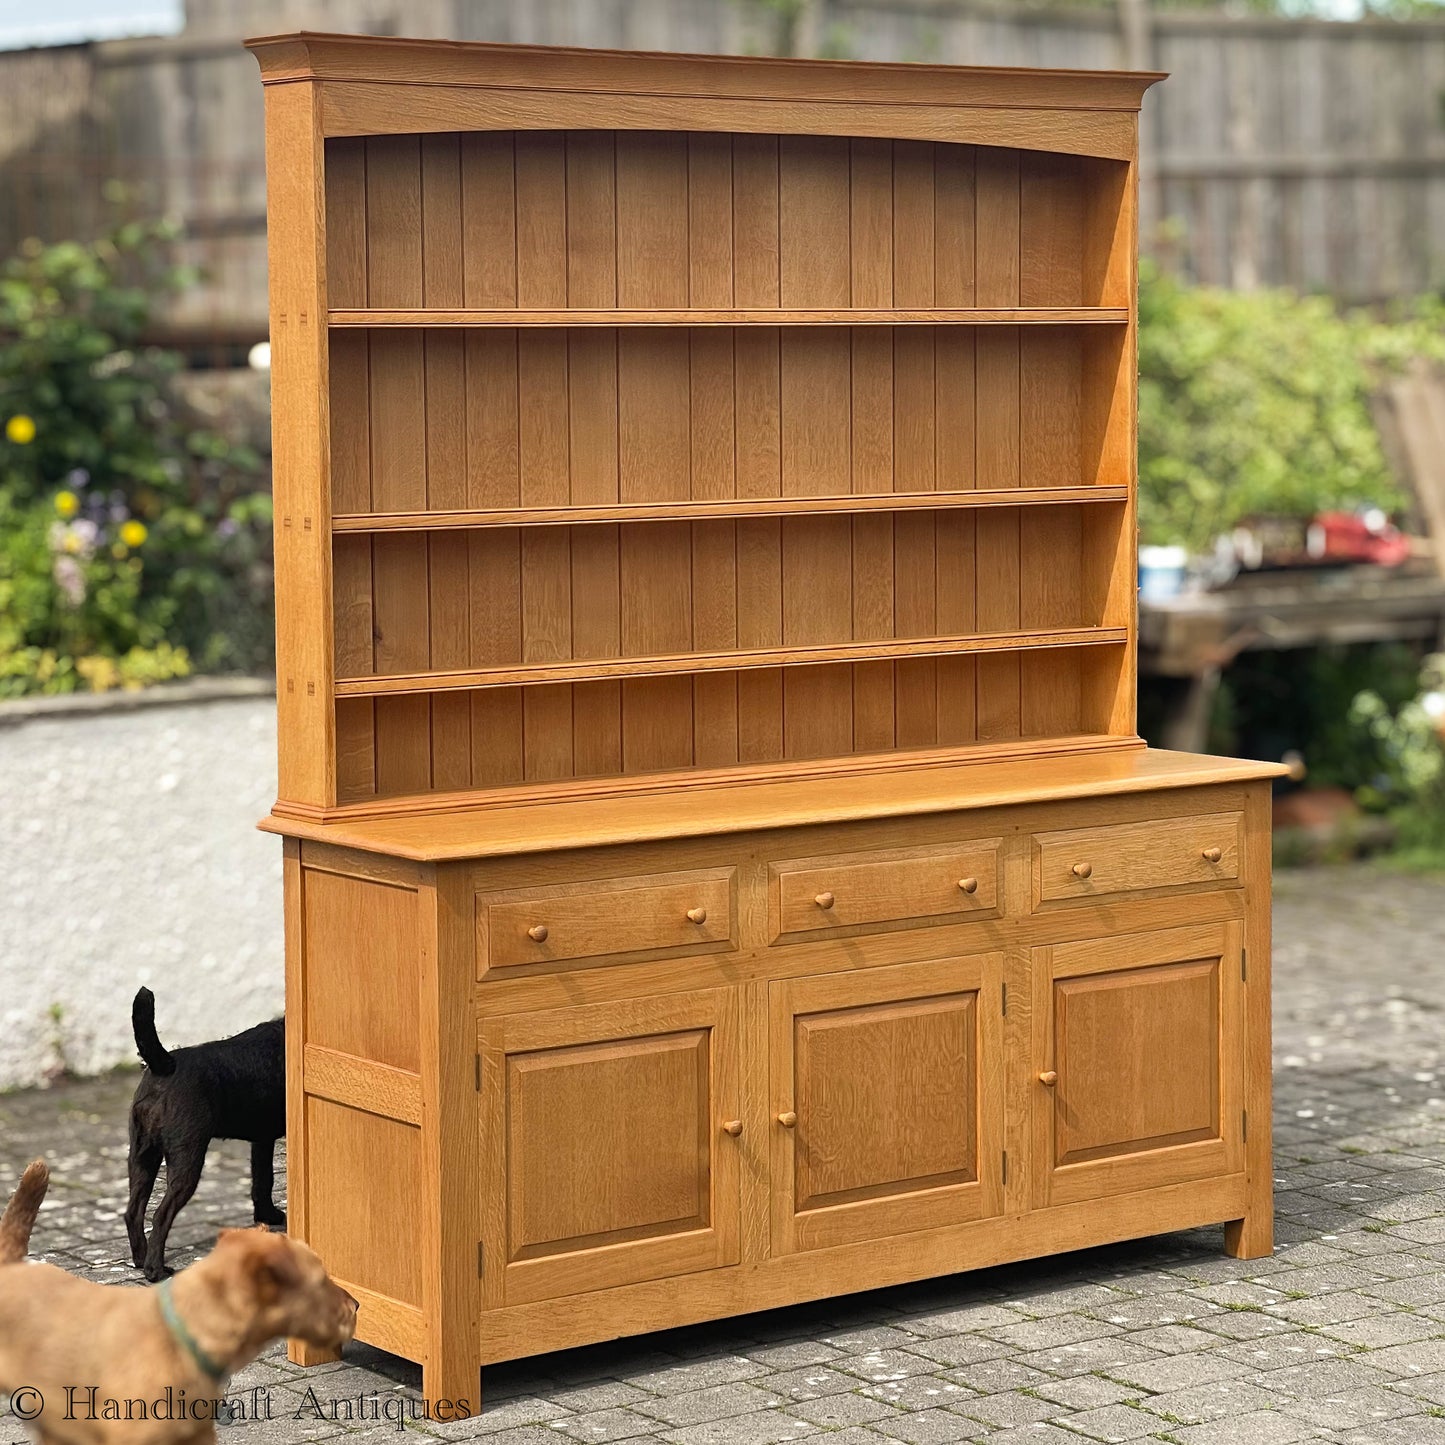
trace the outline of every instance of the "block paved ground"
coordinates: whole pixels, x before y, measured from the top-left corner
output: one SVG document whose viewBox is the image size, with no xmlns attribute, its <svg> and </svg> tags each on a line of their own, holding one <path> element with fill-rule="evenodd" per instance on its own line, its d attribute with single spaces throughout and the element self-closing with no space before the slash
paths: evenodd
<svg viewBox="0 0 1445 1445">
<path fill-rule="evenodd" d="M 483 1415 L 464 1424 L 411 1426 L 451 1440 L 485 1438 L 492 1445 L 665 1441 L 677 1445 L 766 1445 L 815 1437 L 829 1445 L 918 1445 L 986 1439 L 993 1445 L 1078 1445 L 1079 1441 L 1172 1441 L 1184 1445 L 1285 1445 L 1315 1439 L 1362 1445 L 1445 1445 L 1445 1079 L 1441 1058 L 1445 1003 L 1445 878 L 1402 877 L 1361 866 L 1281 874 L 1276 900 L 1276 1162 L 1279 1248 L 1272 1259 L 1238 1262 L 1223 1257 L 1218 1228 L 1099 1249 L 488 1368 Z M 44 1152 L 57 1178 L 35 1244 L 51 1260 L 104 1281 L 135 1282 L 124 1248 L 125 1111 L 134 1076 L 115 1075 L 0 1098 L 0 1178 L 7 1188 L 27 1159 Z M 235 1383 L 268 1391 L 273 1419 L 234 1426 L 222 1445 L 262 1445 L 397 1433 L 376 1411 L 417 1393 L 418 1371 L 403 1362 L 357 1345 L 341 1364 L 303 1373 L 274 1348 Z M 211 1243 L 217 1226 L 248 1223 L 245 1149 L 218 1145 L 199 1194 L 172 1234 L 172 1262 L 184 1263 Z M 361 1399 L 372 1418 L 333 1419 L 326 1402 Z M 23 1438 L 16 1420 L 0 1412 L 0 1445 Z"/>
</svg>

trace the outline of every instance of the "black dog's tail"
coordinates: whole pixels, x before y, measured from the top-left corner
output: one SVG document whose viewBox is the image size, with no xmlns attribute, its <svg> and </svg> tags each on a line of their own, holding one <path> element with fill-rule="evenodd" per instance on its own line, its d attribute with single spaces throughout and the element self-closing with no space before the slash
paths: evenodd
<svg viewBox="0 0 1445 1445">
<path fill-rule="evenodd" d="M 35 1160 L 25 1170 L 20 1183 L 0 1218 L 0 1264 L 14 1263 L 24 1259 L 27 1254 L 31 1232 L 48 1186 L 49 1172 L 44 1160 Z"/>
<path fill-rule="evenodd" d="M 141 1058 L 152 1073 L 158 1076 L 168 1076 L 174 1073 L 176 1066 L 174 1057 L 160 1042 L 155 1025 L 155 1001 L 153 993 L 147 988 L 141 987 L 133 1000 L 132 1021 L 135 1041 Z"/>
</svg>

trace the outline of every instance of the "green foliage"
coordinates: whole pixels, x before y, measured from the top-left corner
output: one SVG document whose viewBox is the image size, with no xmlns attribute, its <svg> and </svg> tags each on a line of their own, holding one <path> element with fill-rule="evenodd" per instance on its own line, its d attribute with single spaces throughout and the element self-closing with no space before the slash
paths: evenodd
<svg viewBox="0 0 1445 1445">
<path fill-rule="evenodd" d="M 133 223 L 96 243 L 27 244 L 0 272 L 0 696 L 128 686 L 184 675 L 193 665 L 209 672 L 265 665 L 270 645 L 269 497 L 255 489 L 260 459 L 199 424 L 175 394 L 176 354 L 139 344 L 155 298 L 191 279 L 166 260 L 173 233 L 162 225 Z"/>
<path fill-rule="evenodd" d="M 1427 697 L 1445 704 L 1445 653 L 1428 658 L 1421 675 L 1418 693 L 1399 705 L 1371 690 L 1361 691 L 1349 710 L 1349 722 L 1360 737 L 1369 741 L 1380 761 L 1379 772 L 1355 794 L 1365 807 L 1388 814 L 1396 824 L 1398 847 L 1405 862 L 1445 868 L 1445 749 L 1439 713 L 1432 714 Z"/>
<path fill-rule="evenodd" d="M 1145 264 L 1141 272 L 1139 347 L 1140 526 L 1146 543 L 1180 543 L 1198 553 L 1209 550 L 1215 538 L 1254 514 L 1307 518 L 1320 510 L 1374 504 L 1392 510 L 1404 500 L 1386 464 L 1368 401 L 1379 372 L 1412 356 L 1445 351 L 1437 303 L 1422 302 L 1412 313 L 1388 322 L 1339 313 L 1329 299 L 1276 291 L 1245 293 L 1189 287 Z"/>
</svg>

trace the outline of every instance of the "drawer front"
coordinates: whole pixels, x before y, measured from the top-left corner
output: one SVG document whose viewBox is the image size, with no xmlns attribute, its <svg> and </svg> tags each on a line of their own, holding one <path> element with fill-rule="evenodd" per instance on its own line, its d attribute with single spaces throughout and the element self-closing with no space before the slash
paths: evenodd
<svg viewBox="0 0 1445 1445">
<path fill-rule="evenodd" d="M 571 884 L 565 886 L 476 895 L 479 977 L 489 970 L 571 960 L 599 960 L 609 956 L 715 950 L 733 945 L 735 869 L 728 868 Z"/>
<path fill-rule="evenodd" d="M 1036 905 L 1163 888 L 1238 882 L 1242 819 L 1240 813 L 1230 812 L 1037 834 L 1034 839 L 1034 895 Z"/>
<path fill-rule="evenodd" d="M 997 916 L 998 901 L 999 839 L 992 838 L 964 844 L 790 860 L 772 864 L 772 930 L 774 939 L 889 922 L 921 920 L 954 922 L 972 916 Z"/>
</svg>

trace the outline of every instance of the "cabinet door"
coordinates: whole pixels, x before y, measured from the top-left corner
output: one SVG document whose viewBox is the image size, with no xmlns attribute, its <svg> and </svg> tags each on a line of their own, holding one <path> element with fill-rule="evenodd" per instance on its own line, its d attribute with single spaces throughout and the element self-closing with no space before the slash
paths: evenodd
<svg viewBox="0 0 1445 1445">
<path fill-rule="evenodd" d="M 1035 1204 L 1042 1207 L 1238 1172 L 1243 1168 L 1243 997 L 1240 923 L 1225 922 L 1034 949 L 1034 1128 Z"/>
<path fill-rule="evenodd" d="M 1002 1166 L 1000 1065 L 1002 954 L 989 954 L 778 981 L 770 990 L 772 1240 L 776 1254 L 818 1248 L 974 1220 L 1000 1211 Z"/>
<path fill-rule="evenodd" d="M 725 1127 L 739 1120 L 738 1002 L 735 989 L 719 989 L 485 1019 L 481 1026 L 484 1208 L 484 1299 L 488 1307 L 516 1304 L 737 1263 L 739 1191 L 738 1141 Z"/>
</svg>

